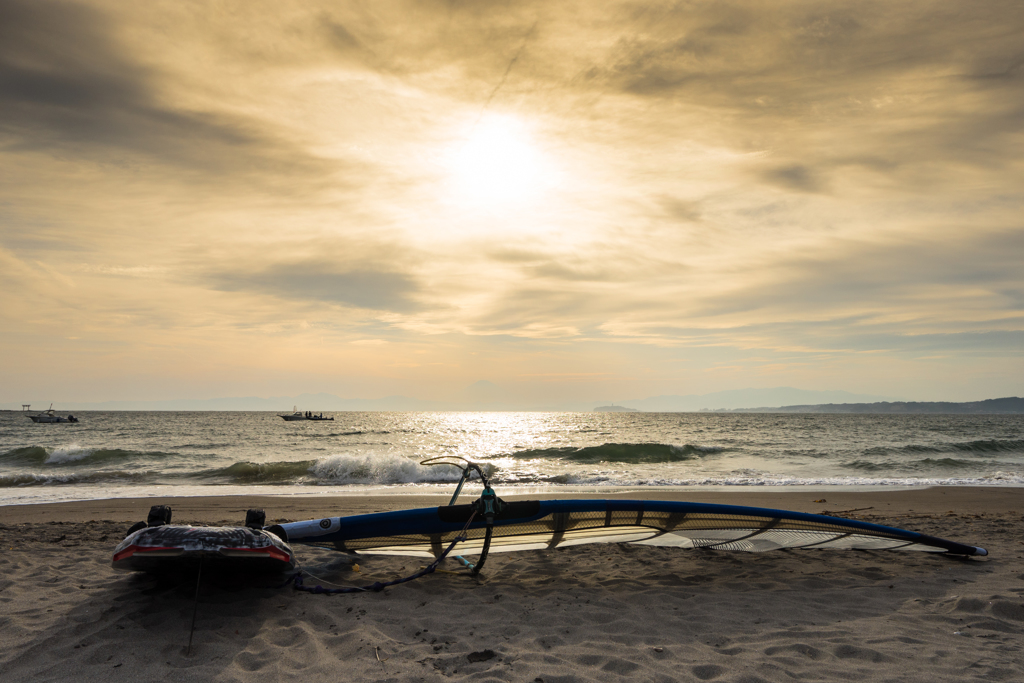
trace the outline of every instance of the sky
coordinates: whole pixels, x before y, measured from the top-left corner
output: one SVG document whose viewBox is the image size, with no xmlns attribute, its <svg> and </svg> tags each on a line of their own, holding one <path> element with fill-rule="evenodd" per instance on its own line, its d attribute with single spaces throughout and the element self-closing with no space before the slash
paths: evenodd
<svg viewBox="0 0 1024 683">
<path fill-rule="evenodd" d="M 625 399 L 777 386 L 856 392 L 912 400 L 976 400 L 1024 393 L 1024 4 L 1016 1 L 881 2 L 431 1 L 104 1 L 0 0 L 0 402 L 145 400 L 329 393 L 348 398 L 451 399 L 481 380 L 521 406 L 594 398 Z"/>
</svg>

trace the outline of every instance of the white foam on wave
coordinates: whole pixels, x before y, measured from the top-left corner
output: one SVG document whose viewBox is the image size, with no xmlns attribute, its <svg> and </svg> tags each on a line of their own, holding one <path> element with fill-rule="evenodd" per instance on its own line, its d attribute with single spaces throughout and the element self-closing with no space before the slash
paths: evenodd
<svg viewBox="0 0 1024 683">
<path fill-rule="evenodd" d="M 6 489 L 10 487 L 24 487 L 58 485 L 73 485 L 88 480 L 88 476 L 83 476 L 77 473 L 55 474 L 31 473 L 0 475 L 0 489 Z"/>
<path fill-rule="evenodd" d="M 343 484 L 380 485 L 455 482 L 461 477 L 461 471 L 454 467 L 424 466 L 415 461 L 397 455 L 396 454 L 339 454 L 318 459 L 308 470 L 318 484 L 330 485 Z"/>
<path fill-rule="evenodd" d="M 60 464 L 79 460 L 87 458 L 93 454 L 96 449 L 84 448 L 77 444 L 69 444 L 69 445 L 57 447 L 52 450 L 44 462 L 46 464 Z"/>
<path fill-rule="evenodd" d="M 722 452 L 726 450 L 724 447 L 716 446 L 693 444 L 685 444 L 681 445 L 673 445 L 672 447 L 677 450 L 684 451 L 688 449 L 692 451 L 707 454 L 713 454 Z"/>
<path fill-rule="evenodd" d="M 923 478 L 905 477 L 874 478 L 870 477 L 831 477 L 805 478 L 780 475 L 732 476 L 719 476 L 697 477 L 685 479 L 637 478 L 619 477 L 602 474 L 564 474 L 564 483 L 577 486 L 685 487 L 704 486 L 750 486 L 773 487 L 778 486 L 841 487 L 932 486 L 1024 486 L 1024 474 L 997 472 L 990 476 L 978 477 Z"/>
</svg>

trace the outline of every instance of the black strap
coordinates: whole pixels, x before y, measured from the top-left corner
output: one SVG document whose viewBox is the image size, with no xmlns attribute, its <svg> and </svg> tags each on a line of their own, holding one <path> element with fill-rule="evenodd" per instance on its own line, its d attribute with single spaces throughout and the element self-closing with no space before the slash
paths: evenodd
<svg viewBox="0 0 1024 683">
<path fill-rule="evenodd" d="M 484 544 L 479 558 L 472 568 L 471 572 L 475 575 L 479 574 L 486 560 L 493 533 L 493 525 L 489 525 L 486 527 Z"/>
</svg>

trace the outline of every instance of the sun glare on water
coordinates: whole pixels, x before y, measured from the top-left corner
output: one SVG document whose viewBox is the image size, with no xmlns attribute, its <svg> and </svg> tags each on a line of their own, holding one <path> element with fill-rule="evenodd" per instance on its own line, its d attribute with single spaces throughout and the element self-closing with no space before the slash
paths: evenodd
<svg viewBox="0 0 1024 683">
<path fill-rule="evenodd" d="M 449 162 L 450 184 L 454 199 L 461 205 L 495 206 L 514 204 L 527 204 L 536 202 L 547 188 L 553 184 L 555 175 L 550 162 L 538 148 L 526 125 L 512 117 L 491 116 L 485 118 L 475 125 L 468 139 L 464 139 L 452 153 Z"/>
</svg>

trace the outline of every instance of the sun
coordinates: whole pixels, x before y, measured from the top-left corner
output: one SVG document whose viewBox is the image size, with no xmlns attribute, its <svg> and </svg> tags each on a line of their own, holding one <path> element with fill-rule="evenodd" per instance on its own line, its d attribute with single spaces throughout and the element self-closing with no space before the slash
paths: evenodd
<svg viewBox="0 0 1024 683">
<path fill-rule="evenodd" d="M 458 203 L 465 205 L 497 206 L 534 203 L 553 182 L 555 175 L 550 162 L 538 147 L 528 127 L 516 117 L 494 115 L 483 118 L 472 129 L 468 138 L 464 138 L 451 153 L 448 164 L 450 189 Z"/>
</svg>

